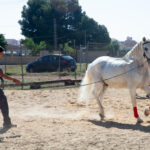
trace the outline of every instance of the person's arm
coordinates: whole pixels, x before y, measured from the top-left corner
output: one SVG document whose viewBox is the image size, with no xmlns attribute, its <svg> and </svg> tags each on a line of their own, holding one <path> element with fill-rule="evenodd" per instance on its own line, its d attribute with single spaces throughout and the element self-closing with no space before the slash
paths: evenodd
<svg viewBox="0 0 150 150">
<path fill-rule="evenodd" d="M 10 80 L 16 83 L 16 84 L 20 84 L 22 83 L 18 80 L 9 76 L 5 74 L 4 75 L 2 69 L 0 69 L 0 77 L 1 77 L 5 79 Z"/>
</svg>

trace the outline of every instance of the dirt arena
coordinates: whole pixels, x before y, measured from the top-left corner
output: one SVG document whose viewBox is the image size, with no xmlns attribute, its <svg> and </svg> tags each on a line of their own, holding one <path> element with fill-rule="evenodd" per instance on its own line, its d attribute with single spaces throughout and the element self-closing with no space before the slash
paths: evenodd
<svg viewBox="0 0 150 150">
<path fill-rule="evenodd" d="M 10 109 L 10 115 L 12 119 L 13 124 L 18 126 L 12 128 L 8 130 L 1 128 L 0 131 L 0 150 L 130 150 L 150 150 L 150 117 L 145 117 L 143 113 L 145 108 L 150 104 L 150 100 L 146 100 L 142 99 L 138 100 L 138 107 L 139 113 L 141 117 L 144 121 L 141 125 L 136 123 L 136 121 L 133 116 L 132 107 L 129 95 L 128 90 L 124 89 L 108 89 L 104 97 L 103 103 L 105 108 L 106 115 L 107 117 L 105 122 L 100 122 L 98 112 L 98 108 L 96 101 L 92 101 L 87 109 L 85 106 L 79 106 L 76 104 L 78 88 L 74 88 L 70 89 L 60 89 L 56 90 L 52 89 L 47 90 L 6 90 L 5 93 L 7 95 Z M 145 96 L 145 93 L 139 90 L 138 91 L 138 95 Z M 2 128 L 2 118 L 0 114 L 0 125 Z"/>
</svg>

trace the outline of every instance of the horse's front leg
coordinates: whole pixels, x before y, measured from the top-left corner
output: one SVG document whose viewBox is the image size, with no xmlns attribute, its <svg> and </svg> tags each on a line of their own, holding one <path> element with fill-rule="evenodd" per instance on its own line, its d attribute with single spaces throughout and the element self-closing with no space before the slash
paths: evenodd
<svg viewBox="0 0 150 150">
<path fill-rule="evenodd" d="M 130 89 L 131 100 L 133 108 L 134 116 L 137 120 L 137 123 L 142 123 L 143 121 L 139 116 L 137 108 L 136 95 L 136 89 L 132 89 L 131 91 Z"/>
</svg>

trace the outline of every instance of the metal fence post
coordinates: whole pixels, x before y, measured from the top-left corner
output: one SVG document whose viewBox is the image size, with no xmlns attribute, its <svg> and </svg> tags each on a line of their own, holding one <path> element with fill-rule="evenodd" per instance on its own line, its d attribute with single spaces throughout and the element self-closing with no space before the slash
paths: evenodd
<svg viewBox="0 0 150 150">
<path fill-rule="evenodd" d="M 22 89 L 23 91 L 24 78 L 24 76 L 23 66 L 22 62 L 23 64 L 22 57 L 22 49 L 21 44 L 20 42 L 20 47 L 21 57 L 20 55 L 21 59 L 21 70 L 22 82 Z"/>
<path fill-rule="evenodd" d="M 89 61 L 88 53 L 89 43 L 88 41 L 86 48 L 86 69 L 87 69 Z"/>
<path fill-rule="evenodd" d="M 74 42 L 74 46 L 75 56 L 75 60 L 77 64 L 77 50 L 75 44 L 75 39 Z M 77 79 L 76 68 L 75 70 L 75 81 Z"/>
</svg>

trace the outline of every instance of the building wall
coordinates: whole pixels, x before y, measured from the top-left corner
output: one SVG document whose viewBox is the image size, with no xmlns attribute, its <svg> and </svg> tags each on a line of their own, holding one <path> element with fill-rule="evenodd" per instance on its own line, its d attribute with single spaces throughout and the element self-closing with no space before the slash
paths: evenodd
<svg viewBox="0 0 150 150">
<path fill-rule="evenodd" d="M 22 64 L 26 64 L 35 60 L 40 57 L 38 56 L 33 56 L 35 57 L 31 56 L 21 56 L 23 57 L 19 56 L 5 56 L 1 58 L 0 61 L 0 65 L 16 65 L 21 64 L 22 61 Z"/>
<path fill-rule="evenodd" d="M 0 61 L 0 65 L 17 65 L 21 64 L 21 60 L 22 62 L 22 64 L 26 64 L 30 62 L 34 61 L 41 56 L 5 56 L 1 58 Z M 101 56 L 106 56 L 108 55 L 108 51 L 87 51 L 89 52 L 85 51 L 81 51 L 83 52 L 78 52 L 77 55 L 77 62 L 80 63 L 80 62 L 83 63 L 89 63 L 96 59 L 97 58 Z"/>
<path fill-rule="evenodd" d="M 91 50 L 93 51 L 87 51 L 89 52 L 86 51 L 78 52 L 77 57 L 77 62 L 85 63 L 89 63 L 96 59 L 97 58 L 101 56 L 107 56 L 108 55 L 108 51 L 95 51 Z"/>
</svg>

